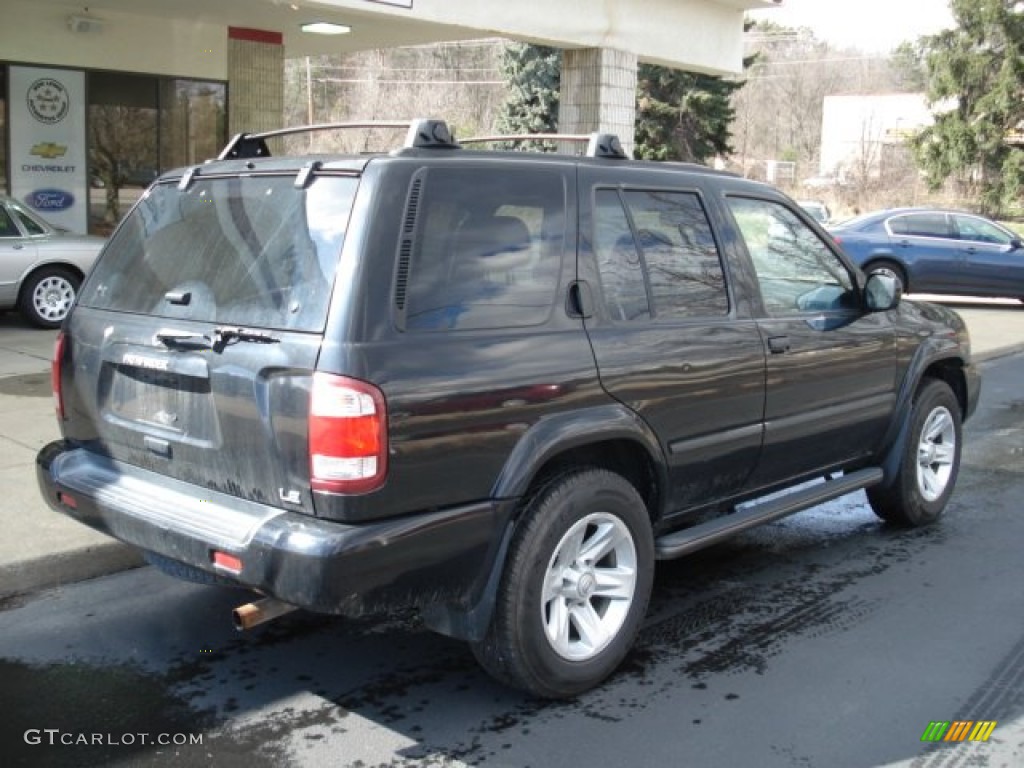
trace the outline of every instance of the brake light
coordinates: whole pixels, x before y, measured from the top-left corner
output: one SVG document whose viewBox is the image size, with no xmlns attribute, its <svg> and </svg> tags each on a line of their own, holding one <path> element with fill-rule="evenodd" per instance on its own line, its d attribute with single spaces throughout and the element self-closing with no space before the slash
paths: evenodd
<svg viewBox="0 0 1024 768">
<path fill-rule="evenodd" d="M 309 446 L 311 485 L 314 490 L 342 493 L 365 493 L 379 488 L 384 482 L 387 466 L 387 421 L 385 400 L 379 389 L 367 383 L 346 377 L 314 372 L 309 415 Z"/>
<path fill-rule="evenodd" d="M 66 345 L 66 338 L 63 331 L 59 331 L 56 336 L 52 361 L 51 362 L 51 384 L 55 408 L 58 420 L 63 421 L 65 418 L 65 411 L 62 393 L 62 383 L 61 364 L 65 353 Z"/>
</svg>

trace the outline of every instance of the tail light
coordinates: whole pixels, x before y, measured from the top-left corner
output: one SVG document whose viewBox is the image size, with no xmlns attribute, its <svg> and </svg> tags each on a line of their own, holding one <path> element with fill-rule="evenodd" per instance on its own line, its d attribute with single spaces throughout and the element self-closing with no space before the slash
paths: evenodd
<svg viewBox="0 0 1024 768">
<path fill-rule="evenodd" d="M 55 407 L 58 420 L 63 421 L 65 418 L 65 411 L 62 393 L 62 380 L 61 365 L 64 357 L 66 346 L 66 338 L 63 331 L 59 331 L 56 336 L 54 348 L 53 357 L 51 364 L 51 384 Z"/>
<path fill-rule="evenodd" d="M 314 372 L 309 415 L 309 451 L 312 489 L 337 493 L 365 493 L 379 488 L 384 482 L 387 466 L 387 418 L 385 401 L 379 389 L 367 383 L 350 378 Z"/>
</svg>

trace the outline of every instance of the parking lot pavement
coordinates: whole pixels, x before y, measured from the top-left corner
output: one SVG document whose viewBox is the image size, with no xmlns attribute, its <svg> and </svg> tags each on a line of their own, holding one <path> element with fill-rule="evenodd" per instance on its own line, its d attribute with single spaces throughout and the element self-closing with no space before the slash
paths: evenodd
<svg viewBox="0 0 1024 768">
<path fill-rule="evenodd" d="M 0 503 L 0 526 L 5 533 L 0 539 L 0 598 L 82 580 L 139 564 L 140 557 L 130 548 L 54 512 L 41 500 L 35 477 L 35 455 L 42 446 L 60 436 L 55 418 L 49 371 L 55 333 L 29 327 L 14 313 L 0 314 L 0 488 L 4 489 Z"/>
<path fill-rule="evenodd" d="M 49 588 L 140 565 L 142 560 L 134 550 L 50 510 L 39 496 L 35 478 L 35 454 L 44 444 L 60 437 L 53 410 L 49 368 L 55 333 L 31 328 L 14 313 L 0 314 L 0 487 L 4 488 L 0 508 L 0 526 L 6 535 L 0 538 L 0 598 Z M 944 297 L 940 301 L 962 314 L 970 329 L 975 360 L 980 361 L 1024 351 L 1024 306 L 1015 301 L 955 299 Z"/>
</svg>

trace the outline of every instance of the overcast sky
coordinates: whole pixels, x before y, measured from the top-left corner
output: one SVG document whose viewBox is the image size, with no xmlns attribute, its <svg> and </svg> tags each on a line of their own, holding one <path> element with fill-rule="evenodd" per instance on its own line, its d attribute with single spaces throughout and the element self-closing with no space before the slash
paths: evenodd
<svg viewBox="0 0 1024 768">
<path fill-rule="evenodd" d="M 770 19 L 781 25 L 795 27 L 806 26 L 813 30 L 818 38 L 840 46 L 849 46 L 872 52 L 886 52 L 906 40 L 911 40 L 952 26 L 952 17 L 949 11 L 948 0 L 784 0 L 783 6 L 771 10 L 751 12 L 751 16 L 759 19 Z"/>
</svg>

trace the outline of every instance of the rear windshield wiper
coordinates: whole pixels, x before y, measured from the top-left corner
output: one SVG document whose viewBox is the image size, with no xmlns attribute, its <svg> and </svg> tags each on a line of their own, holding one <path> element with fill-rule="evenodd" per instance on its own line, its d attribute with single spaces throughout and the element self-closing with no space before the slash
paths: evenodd
<svg viewBox="0 0 1024 768">
<path fill-rule="evenodd" d="M 215 327 L 213 349 L 221 349 L 228 344 L 235 341 L 243 341 L 259 343 L 279 343 L 280 339 L 267 332 L 239 327 Z"/>
<path fill-rule="evenodd" d="M 199 333 L 169 329 L 164 329 L 157 332 L 155 338 L 166 346 L 171 347 L 182 347 L 202 349 L 211 349 L 218 352 L 228 345 L 234 342 L 279 343 L 280 339 L 267 332 L 239 327 L 215 327 L 212 337 Z"/>
<path fill-rule="evenodd" d="M 170 347 L 175 346 L 210 349 L 213 346 L 210 337 L 202 334 L 183 331 L 165 329 L 157 332 L 155 338 L 166 346 Z"/>
</svg>

